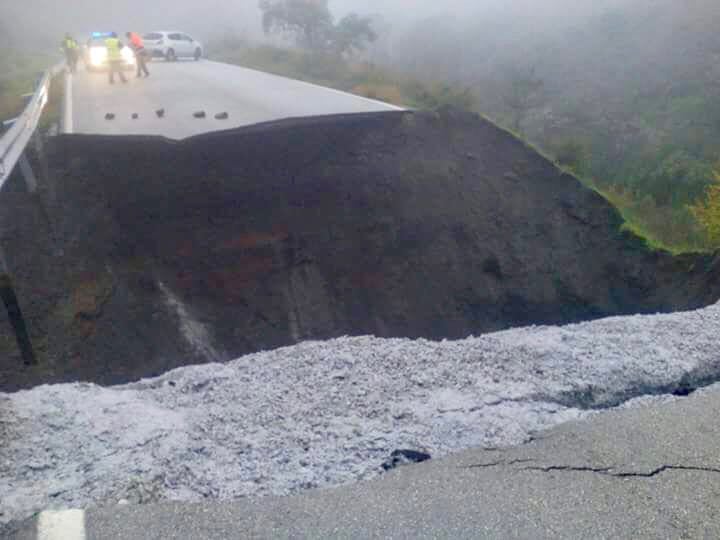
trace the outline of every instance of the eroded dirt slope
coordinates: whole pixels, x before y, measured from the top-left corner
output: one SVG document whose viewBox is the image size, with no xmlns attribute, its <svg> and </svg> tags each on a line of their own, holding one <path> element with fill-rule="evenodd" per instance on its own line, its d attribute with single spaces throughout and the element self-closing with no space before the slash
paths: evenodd
<svg viewBox="0 0 720 540">
<path fill-rule="evenodd" d="M 385 337 L 456 338 L 519 325 L 571 322 L 610 315 L 687 309 L 706 305 L 720 298 L 720 264 L 710 256 L 675 256 L 646 249 L 641 241 L 621 231 L 621 217 L 606 201 L 512 136 L 477 116 L 448 113 L 384 113 L 285 121 L 174 142 L 154 138 L 69 136 L 55 138 L 50 145 L 50 177 L 37 197 L 17 192 L 1 199 L 0 234 L 41 362 L 39 367 L 23 368 L 5 320 L 0 321 L 0 388 L 7 390 L 40 382 L 83 379 L 107 384 L 133 380 L 185 364 L 226 359 L 303 340 L 369 334 Z"/>
</svg>

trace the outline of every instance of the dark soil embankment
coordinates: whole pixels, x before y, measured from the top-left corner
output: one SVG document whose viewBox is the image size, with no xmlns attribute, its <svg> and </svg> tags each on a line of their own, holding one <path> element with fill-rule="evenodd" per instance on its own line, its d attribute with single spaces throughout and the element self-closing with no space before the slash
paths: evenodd
<svg viewBox="0 0 720 540">
<path fill-rule="evenodd" d="M 226 359 L 307 339 L 364 334 L 452 339 L 518 325 L 570 322 L 616 314 L 678 310 L 706 305 L 720 298 L 720 264 L 710 256 L 675 256 L 647 249 L 639 239 L 621 231 L 621 217 L 607 202 L 508 133 L 473 115 L 393 113 L 294 120 L 193 138 L 179 143 L 156 138 L 58 137 L 50 143 L 50 178 L 38 197 L 16 192 L 3 197 L 0 231 L 22 305 L 41 361 L 39 367 L 23 368 L 6 320 L 0 321 L 2 388 L 7 390 L 40 382 L 81 379 L 113 384 L 153 374 L 184 364 Z"/>
</svg>

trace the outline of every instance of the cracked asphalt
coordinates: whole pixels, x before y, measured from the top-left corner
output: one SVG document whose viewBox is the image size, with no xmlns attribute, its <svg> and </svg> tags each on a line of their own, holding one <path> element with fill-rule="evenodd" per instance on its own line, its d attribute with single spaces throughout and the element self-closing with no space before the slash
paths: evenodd
<svg viewBox="0 0 720 540">
<path fill-rule="evenodd" d="M 685 398 L 596 414 L 590 421 L 568 423 L 537 435 L 531 442 L 514 448 L 472 450 L 443 459 L 401 468 L 378 479 L 344 487 L 307 492 L 299 496 L 255 498 L 233 503 L 169 504 L 141 506 L 119 506 L 91 509 L 84 515 L 87 539 L 129 540 L 189 538 L 208 539 L 243 538 L 594 538 L 720 538 L 720 422 L 720 385 L 715 385 Z M 31 523 L 16 538 L 33 538 Z"/>
</svg>

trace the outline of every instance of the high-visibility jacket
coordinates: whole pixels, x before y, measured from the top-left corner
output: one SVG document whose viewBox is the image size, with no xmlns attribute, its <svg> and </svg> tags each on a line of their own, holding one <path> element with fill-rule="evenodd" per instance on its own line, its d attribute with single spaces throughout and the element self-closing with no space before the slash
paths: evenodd
<svg viewBox="0 0 720 540">
<path fill-rule="evenodd" d="M 108 52 L 108 61 L 113 62 L 122 61 L 122 55 L 121 53 L 122 45 L 119 39 L 114 37 L 110 37 L 105 40 L 105 44 Z"/>
<path fill-rule="evenodd" d="M 133 32 L 130 33 L 130 38 L 133 48 L 138 51 L 144 49 L 144 43 L 142 39 L 137 33 Z"/>
<path fill-rule="evenodd" d="M 63 42 L 63 46 L 65 50 L 73 50 L 78 48 L 78 44 L 77 43 L 74 39 L 70 38 L 66 38 Z"/>
</svg>

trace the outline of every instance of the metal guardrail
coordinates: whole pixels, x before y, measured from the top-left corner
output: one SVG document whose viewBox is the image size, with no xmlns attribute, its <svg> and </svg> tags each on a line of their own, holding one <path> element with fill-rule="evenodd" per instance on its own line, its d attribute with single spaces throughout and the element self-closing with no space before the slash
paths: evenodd
<svg viewBox="0 0 720 540">
<path fill-rule="evenodd" d="M 0 137 L 0 189 L 4 184 L 17 164 L 37 127 L 43 111 L 48 101 L 49 91 L 51 80 L 64 69 L 65 63 L 61 62 L 48 70 L 44 73 L 36 89 L 22 113 L 15 120 L 9 130 Z"/>
</svg>

